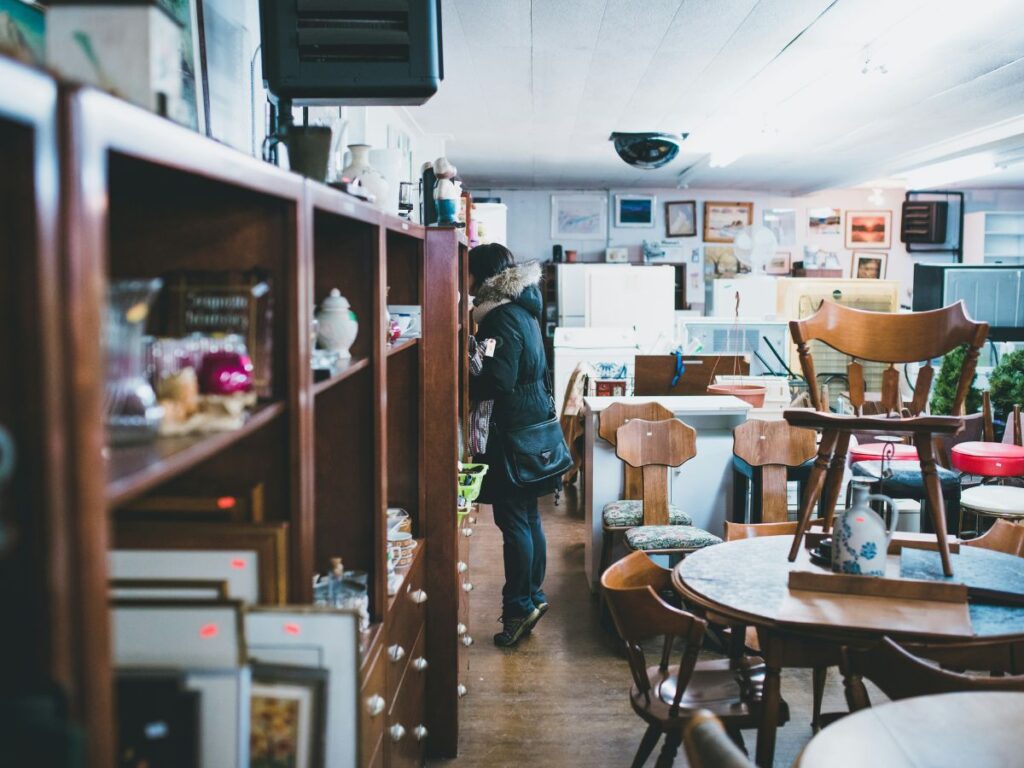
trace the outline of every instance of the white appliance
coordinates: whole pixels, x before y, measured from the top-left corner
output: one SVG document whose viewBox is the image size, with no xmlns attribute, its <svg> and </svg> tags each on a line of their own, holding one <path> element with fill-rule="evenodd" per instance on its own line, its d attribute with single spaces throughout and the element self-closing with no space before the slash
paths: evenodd
<svg viewBox="0 0 1024 768">
<path fill-rule="evenodd" d="M 639 346 L 638 333 L 634 328 L 589 328 L 557 327 L 554 336 L 554 396 L 560 411 L 571 373 L 580 362 L 596 366 L 604 363 L 625 366 L 627 377 L 633 377 L 635 361 Z"/>
<path fill-rule="evenodd" d="M 480 244 L 491 243 L 496 243 L 507 246 L 507 206 L 503 203 L 473 203 L 472 218 L 476 225 L 477 235 Z"/>
<path fill-rule="evenodd" d="M 776 277 L 748 275 L 734 278 L 721 278 L 713 281 L 712 316 L 733 318 L 736 313 L 736 298 L 739 297 L 739 313 L 741 317 L 770 319 L 775 317 L 777 312 Z"/>
<path fill-rule="evenodd" d="M 670 266 L 648 266 L 632 268 L 620 273 L 606 270 L 589 273 L 586 279 L 585 306 L 585 325 L 589 327 L 636 327 L 648 333 L 670 336 L 674 333 L 676 269 Z"/>
<path fill-rule="evenodd" d="M 587 279 L 589 275 L 600 273 L 623 273 L 634 268 L 628 264 L 559 264 L 556 268 L 557 301 L 558 311 L 557 325 L 563 327 L 581 327 L 585 325 Z"/>
<path fill-rule="evenodd" d="M 775 373 L 785 373 L 783 366 L 775 356 L 764 339 L 768 339 L 778 354 L 785 359 L 788 354 L 790 339 L 787 322 L 762 320 L 754 318 L 705 318 L 685 317 L 680 319 L 681 332 L 680 341 L 688 352 L 704 354 L 747 354 L 750 359 L 750 375 L 755 376 L 771 375 Z M 699 350 L 693 346 L 695 342 L 700 344 Z M 755 352 L 766 362 L 761 362 Z"/>
</svg>

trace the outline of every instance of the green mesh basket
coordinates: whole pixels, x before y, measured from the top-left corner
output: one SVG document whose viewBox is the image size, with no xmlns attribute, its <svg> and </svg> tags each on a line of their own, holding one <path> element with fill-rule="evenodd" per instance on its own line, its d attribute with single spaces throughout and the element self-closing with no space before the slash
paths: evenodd
<svg viewBox="0 0 1024 768">
<path fill-rule="evenodd" d="M 458 491 L 460 498 L 468 502 L 474 502 L 478 497 L 482 487 L 483 479 L 487 472 L 489 467 L 485 464 L 474 463 L 466 464 L 461 464 L 461 470 L 458 475 Z"/>
</svg>

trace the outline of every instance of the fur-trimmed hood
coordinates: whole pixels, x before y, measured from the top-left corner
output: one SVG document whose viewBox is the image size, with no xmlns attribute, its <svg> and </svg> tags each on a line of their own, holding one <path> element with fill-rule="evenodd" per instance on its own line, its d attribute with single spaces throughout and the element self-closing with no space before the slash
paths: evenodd
<svg viewBox="0 0 1024 768">
<path fill-rule="evenodd" d="M 485 315 L 496 307 L 508 303 L 517 303 L 538 318 L 541 314 L 543 302 L 538 285 L 541 278 L 541 268 L 538 262 L 532 261 L 515 265 L 489 278 L 477 290 L 474 300 L 474 318 L 479 324 Z"/>
</svg>

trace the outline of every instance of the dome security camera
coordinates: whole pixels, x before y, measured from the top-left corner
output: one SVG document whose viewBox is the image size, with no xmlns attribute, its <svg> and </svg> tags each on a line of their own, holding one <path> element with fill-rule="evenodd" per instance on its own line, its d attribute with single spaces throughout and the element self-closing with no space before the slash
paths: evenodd
<svg viewBox="0 0 1024 768">
<path fill-rule="evenodd" d="M 658 132 L 614 132 L 609 136 L 619 156 L 629 165 L 641 169 L 654 169 L 662 167 L 673 160 L 677 156 L 681 143 L 689 134 L 683 133 L 678 135 Z"/>
</svg>

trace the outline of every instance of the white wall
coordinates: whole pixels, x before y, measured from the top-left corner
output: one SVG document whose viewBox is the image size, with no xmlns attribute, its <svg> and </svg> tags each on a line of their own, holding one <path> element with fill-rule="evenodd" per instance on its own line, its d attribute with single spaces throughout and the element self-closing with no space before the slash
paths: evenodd
<svg viewBox="0 0 1024 768">
<path fill-rule="evenodd" d="M 842 209 L 844 228 L 848 210 L 888 210 L 892 212 L 893 228 L 886 278 L 901 281 L 901 303 L 910 305 L 914 261 L 949 261 L 940 255 L 909 255 L 899 239 L 900 215 L 904 194 L 900 189 L 883 189 L 884 203 L 879 206 L 870 202 L 871 189 L 835 189 L 800 198 L 741 190 L 677 189 L 630 189 L 626 190 L 590 191 L 545 189 L 472 189 L 474 198 L 486 196 L 499 197 L 508 207 L 508 245 L 520 260 L 550 260 L 554 244 L 577 250 L 580 261 L 603 261 L 605 248 L 611 246 L 627 246 L 632 262 L 641 260 L 641 244 L 643 240 L 661 240 L 665 238 L 664 205 L 667 201 L 693 200 L 697 202 L 697 236 L 687 238 L 675 238 L 671 241 L 696 249 L 702 248 L 703 206 L 704 201 L 738 201 L 754 203 L 753 223 L 761 223 L 765 208 L 791 208 L 797 210 L 796 246 L 779 248 L 790 252 L 794 261 L 802 258 L 804 246 L 838 253 L 844 270 L 849 273 L 853 251 L 845 248 L 844 235 L 830 236 L 809 235 L 806 212 L 811 208 L 832 207 Z M 560 194 L 602 194 L 608 197 L 608 237 L 603 240 L 555 240 L 551 238 L 551 196 Z M 652 194 L 656 196 L 656 220 L 653 228 L 644 229 L 615 227 L 613 205 L 615 192 L 634 194 Z M 967 212 L 982 210 L 1024 210 L 1024 190 L 971 190 L 966 192 L 965 207 Z"/>
</svg>

